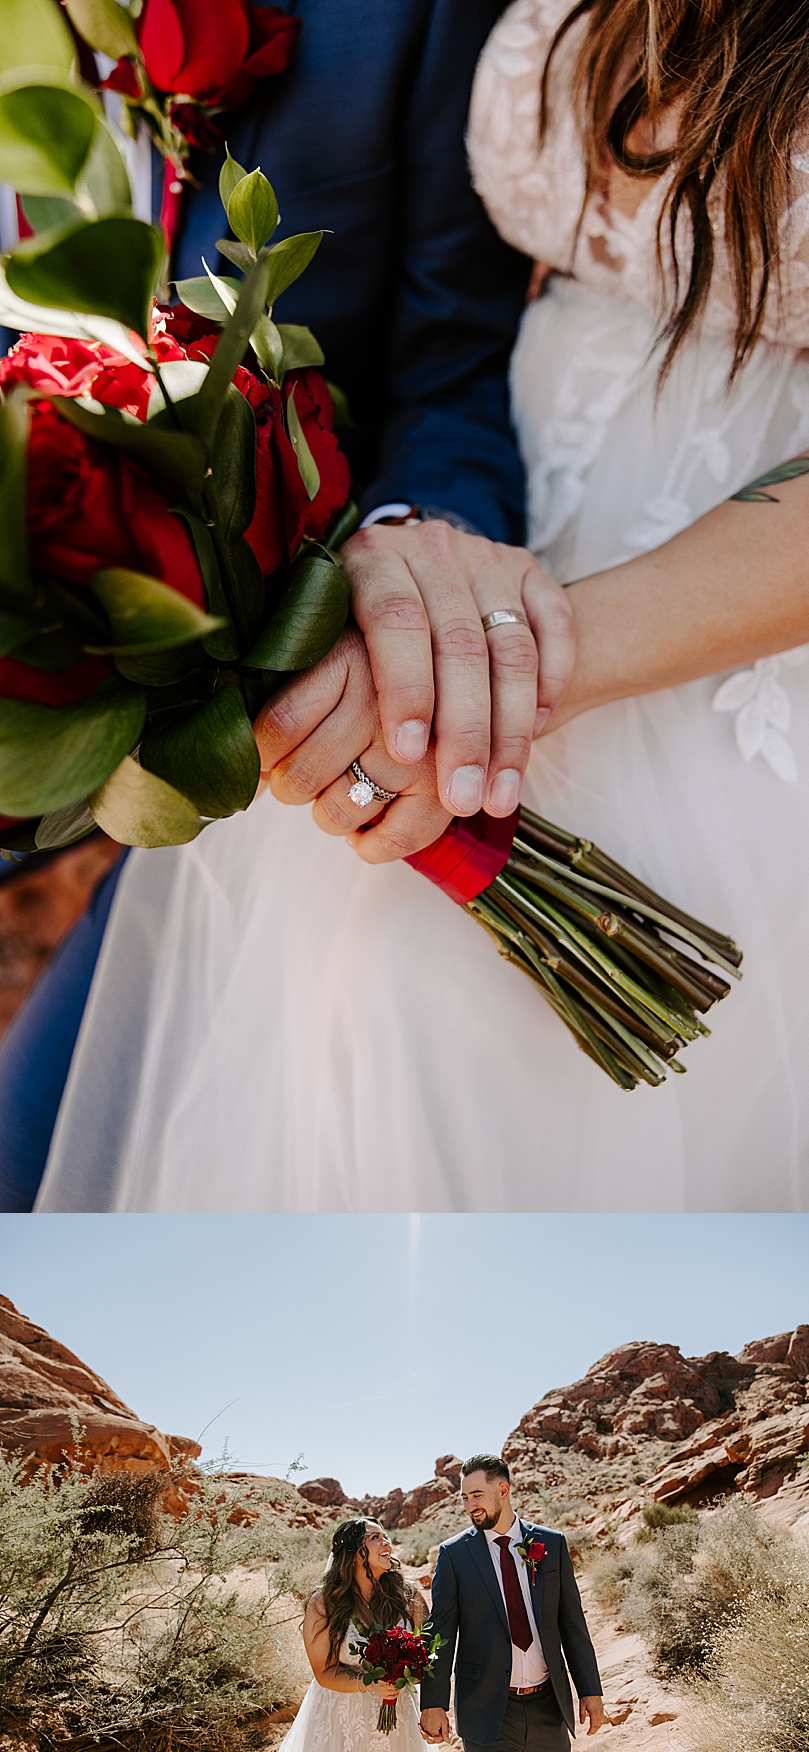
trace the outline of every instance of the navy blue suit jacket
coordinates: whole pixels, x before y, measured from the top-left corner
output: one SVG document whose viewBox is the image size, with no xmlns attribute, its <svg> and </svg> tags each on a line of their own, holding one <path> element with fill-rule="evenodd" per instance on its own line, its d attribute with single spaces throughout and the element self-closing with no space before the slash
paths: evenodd
<svg viewBox="0 0 809 1752">
<path fill-rule="evenodd" d="M 409 499 L 457 512 L 495 540 L 523 540 L 523 475 L 508 414 L 507 365 L 526 291 L 529 264 L 498 239 L 469 183 L 463 135 L 472 79 L 481 48 L 506 0 L 289 0 L 304 26 L 290 71 L 261 85 L 245 111 L 225 119 L 230 150 L 249 170 L 259 164 L 277 188 L 282 216 L 280 236 L 324 227 L 330 231 L 311 267 L 276 305 L 278 319 L 310 325 L 325 348 L 328 373 L 349 395 L 356 427 L 349 436 L 353 463 L 366 505 Z M 115 873 L 39 982 L 0 1048 L 0 1209 L 29 1210 L 38 1188 L 115 885 Z M 203 186 L 189 198 L 174 266 L 178 278 L 199 275 L 202 255 L 215 268 L 224 219 L 218 195 L 219 154 L 198 166 Z"/>
<path fill-rule="evenodd" d="M 497 1739 L 507 1707 L 511 1672 L 511 1638 L 507 1614 L 485 1533 L 472 1527 L 441 1546 L 433 1582 L 430 1627 L 445 1639 L 434 1671 L 421 1685 L 421 1708 L 448 1707 L 453 1663 L 455 1667 L 455 1710 L 457 1731 L 465 1742 L 487 1747 Z M 602 1689 L 595 1653 L 586 1624 L 564 1535 L 520 1519 L 523 1534 L 542 1541 L 547 1550 L 533 1577 L 529 1576 L 532 1609 L 555 1697 L 568 1728 L 575 1736 L 575 1719 L 568 1668 L 580 1697 L 600 1695 Z"/>
<path fill-rule="evenodd" d="M 368 501 L 411 500 L 456 511 L 496 540 L 523 540 L 524 481 L 508 413 L 506 369 L 527 287 L 528 262 L 500 241 L 470 185 L 463 135 L 474 69 L 483 44 L 505 4 L 499 0 L 297 0 L 304 28 L 288 74 L 262 83 L 251 105 L 237 117 L 223 117 L 231 153 L 249 169 L 258 164 L 276 187 L 283 221 L 278 236 L 325 227 L 329 233 L 308 272 L 277 302 L 278 319 L 310 325 L 325 348 L 328 375 L 348 392 L 356 425 L 351 457 Z M 202 254 L 213 268 L 224 221 L 217 191 L 219 158 L 202 161 L 203 187 L 190 201 L 174 264 L 178 278 L 199 273 Z"/>
</svg>

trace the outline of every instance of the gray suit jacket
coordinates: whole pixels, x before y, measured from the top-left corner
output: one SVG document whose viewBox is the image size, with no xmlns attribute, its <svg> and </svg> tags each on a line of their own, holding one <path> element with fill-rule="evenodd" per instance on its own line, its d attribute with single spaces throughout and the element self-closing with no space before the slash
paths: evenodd
<svg viewBox="0 0 809 1752">
<path fill-rule="evenodd" d="M 445 1639 L 434 1672 L 421 1684 L 421 1708 L 449 1706 L 452 1668 L 455 1659 L 455 1713 L 458 1732 L 465 1741 L 488 1746 L 497 1739 L 507 1706 L 511 1671 L 511 1640 L 507 1615 L 485 1534 L 473 1528 L 441 1545 L 433 1583 L 430 1627 Z M 601 1694 L 601 1681 L 564 1535 L 520 1519 L 523 1534 L 542 1541 L 547 1550 L 530 1583 L 531 1605 L 556 1699 L 570 1731 L 575 1735 L 575 1717 L 568 1668 L 580 1697 Z"/>
</svg>

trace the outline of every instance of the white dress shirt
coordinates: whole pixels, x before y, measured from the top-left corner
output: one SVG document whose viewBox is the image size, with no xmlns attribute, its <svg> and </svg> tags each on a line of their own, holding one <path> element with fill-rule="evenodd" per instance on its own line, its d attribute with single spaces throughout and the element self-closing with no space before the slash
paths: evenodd
<svg viewBox="0 0 809 1752">
<path fill-rule="evenodd" d="M 512 1653 L 511 1688 L 523 1688 L 541 1684 L 548 1678 L 548 1669 L 534 1617 L 528 1568 L 517 1549 L 523 1538 L 520 1521 L 516 1517 L 509 1532 L 510 1548 L 526 1607 L 529 1625 L 532 1631 L 532 1644 L 524 1651 L 512 1643 Z M 504 1603 L 506 1599 L 501 1566 L 501 1548 L 495 1543 L 499 1535 L 496 1529 L 486 1529 L 485 1535 Z"/>
</svg>

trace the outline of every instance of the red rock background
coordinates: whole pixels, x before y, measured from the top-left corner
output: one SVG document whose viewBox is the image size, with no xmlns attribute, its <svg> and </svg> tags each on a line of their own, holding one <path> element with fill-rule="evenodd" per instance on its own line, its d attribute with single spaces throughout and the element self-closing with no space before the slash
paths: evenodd
<svg viewBox="0 0 809 1752">
<path fill-rule="evenodd" d="M 42 972 L 53 952 L 86 907 L 96 885 L 120 852 L 120 847 L 99 833 L 55 858 L 42 862 L 25 863 L 11 871 L 6 863 L 0 865 L 0 985 L 0 1037 L 4 1033 L 36 978 Z"/>
</svg>

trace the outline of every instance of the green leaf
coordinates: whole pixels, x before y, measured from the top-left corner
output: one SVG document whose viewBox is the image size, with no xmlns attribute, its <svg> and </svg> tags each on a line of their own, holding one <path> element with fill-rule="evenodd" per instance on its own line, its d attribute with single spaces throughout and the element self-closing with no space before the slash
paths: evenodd
<svg viewBox="0 0 809 1752">
<path fill-rule="evenodd" d="M 233 193 L 239 182 L 246 178 L 248 173 L 231 155 L 226 144 L 226 157 L 220 173 L 219 182 L 219 191 L 222 204 L 227 213 L 228 204 Z"/>
<path fill-rule="evenodd" d="M 253 265 L 253 258 L 247 247 L 230 239 L 218 239 L 216 246 L 218 253 L 247 273 Z"/>
<path fill-rule="evenodd" d="M 27 453 L 29 430 L 28 398 L 25 393 L 16 392 L 0 405 L 0 584 L 11 598 L 23 600 L 29 595 L 31 587 L 29 568 L 26 519 Z"/>
<path fill-rule="evenodd" d="M 46 231 L 60 229 L 77 224 L 82 221 L 83 216 L 75 201 L 63 196 L 39 196 L 29 195 L 21 198 L 23 213 L 34 234 L 40 234 Z"/>
<path fill-rule="evenodd" d="M 150 472 L 169 483 L 193 504 L 198 501 L 202 488 L 206 465 L 206 455 L 198 439 L 189 433 L 178 432 L 154 419 L 145 424 L 127 422 L 111 411 L 102 415 L 94 413 L 71 398 L 53 397 L 52 402 L 66 418 L 88 436 L 119 449 Z"/>
<path fill-rule="evenodd" d="M 222 624 L 221 620 L 206 613 L 166 584 L 140 573 L 121 568 L 105 568 L 96 572 L 90 580 L 91 589 L 104 608 L 110 625 L 111 643 L 100 649 L 132 656 L 168 651 L 204 637 L 218 629 Z"/>
<path fill-rule="evenodd" d="M 259 251 L 276 230 L 279 220 L 278 203 L 272 186 L 260 170 L 256 169 L 238 181 L 227 203 L 227 215 L 229 224 L 236 237 L 245 244 L 253 257 L 257 258 Z"/>
<path fill-rule="evenodd" d="M 131 210 L 132 196 L 128 170 L 121 150 L 110 128 L 99 118 L 90 152 L 76 191 L 85 208 L 88 203 L 97 217 Z"/>
<path fill-rule="evenodd" d="M 220 818 L 247 809 L 254 796 L 260 779 L 260 761 L 252 728 L 239 687 L 229 684 L 216 693 L 213 698 L 183 721 L 150 731 L 141 746 L 140 757 L 143 766 L 190 796 L 202 816 Z"/>
<path fill-rule="evenodd" d="M 68 74 L 76 58 L 75 44 L 54 0 L 3 0 L 2 25 L 0 32 L 0 76 L 18 68 L 48 68 Z"/>
<path fill-rule="evenodd" d="M 311 502 L 320 490 L 321 478 L 302 426 L 295 402 L 295 390 L 294 385 L 286 401 L 286 418 L 289 438 L 296 455 L 300 475 Z"/>
<path fill-rule="evenodd" d="M 100 784 L 137 741 L 145 718 L 145 697 L 139 690 L 109 680 L 87 698 L 72 705 L 57 708 L 20 701 L 0 700 L 0 813 L 24 818 L 59 810 L 87 796 L 89 790 Z"/>
<path fill-rule="evenodd" d="M 283 344 L 282 368 L 285 373 L 294 369 L 317 368 L 324 366 L 325 357 L 321 347 L 309 328 L 297 325 L 279 324 L 277 330 Z"/>
<path fill-rule="evenodd" d="M 267 260 L 263 255 L 252 268 L 242 287 L 236 309 L 224 329 L 212 358 L 207 378 L 195 400 L 196 406 L 194 414 L 195 429 L 206 446 L 210 446 L 228 389 L 249 345 L 251 335 L 259 316 L 264 309 L 269 268 Z"/>
<path fill-rule="evenodd" d="M 37 850 L 52 850 L 73 844 L 95 831 L 97 825 L 86 800 L 82 799 L 69 807 L 43 816 L 36 828 L 35 843 Z"/>
<path fill-rule="evenodd" d="M 64 0 L 65 8 L 80 35 L 90 47 L 116 61 L 129 56 L 139 58 L 139 47 L 132 19 L 125 7 L 116 0 Z"/>
<path fill-rule="evenodd" d="M 149 848 L 188 843 L 197 837 L 203 825 L 198 812 L 188 798 L 158 777 L 147 771 L 127 754 L 102 786 L 90 796 L 89 803 L 96 822 L 109 836 L 120 844 Z"/>
<path fill-rule="evenodd" d="M 202 260 L 206 275 L 220 302 L 229 317 L 234 314 L 243 282 L 236 282 L 233 290 L 226 280 L 214 274 L 203 257 Z"/>
<path fill-rule="evenodd" d="M 246 399 L 231 385 L 225 400 L 217 429 L 211 460 L 211 476 L 208 486 L 208 505 L 214 517 L 231 585 L 232 598 L 238 605 L 245 638 L 253 637 L 261 623 L 265 607 L 265 592 L 260 568 L 254 554 L 243 538 L 254 514 L 256 495 L 256 436 L 255 415 Z"/>
<path fill-rule="evenodd" d="M 350 597 L 349 581 L 341 566 L 321 552 L 308 552 L 296 561 L 275 612 L 245 660 L 247 667 L 280 672 L 304 669 L 319 661 L 334 645 L 346 621 Z"/>
<path fill-rule="evenodd" d="M 142 368 L 148 368 L 142 344 L 120 323 L 89 313 L 47 307 L 31 303 L 14 295 L 9 288 L 2 265 L 0 263 L 0 323 L 24 333 L 41 333 L 103 342 Z"/>
<path fill-rule="evenodd" d="M 355 423 L 352 416 L 350 403 L 347 396 L 340 386 L 327 380 L 327 387 L 331 396 L 333 405 L 333 421 L 335 428 L 345 427 L 349 428 L 353 427 Z"/>
<path fill-rule="evenodd" d="M 43 81 L 0 92 L 0 179 L 7 181 L 21 194 L 43 195 L 72 193 L 86 163 L 96 130 L 97 112 L 94 102 L 78 89 Z"/>
<path fill-rule="evenodd" d="M 206 274 L 205 276 L 174 282 L 178 297 L 186 308 L 209 321 L 222 325 L 227 321 L 230 311 L 219 296 L 216 285 L 221 283 L 237 299 L 243 283 L 229 276 L 216 277 Z"/>
<path fill-rule="evenodd" d="M 270 271 L 266 296 L 266 301 L 271 307 L 284 291 L 301 276 L 316 254 L 324 235 L 323 230 L 291 237 L 272 247 L 269 253 Z"/>
<path fill-rule="evenodd" d="M 339 550 L 343 544 L 359 528 L 360 516 L 358 507 L 353 500 L 349 500 L 345 507 L 338 513 L 323 539 L 323 547 L 334 550 Z"/>
<path fill-rule="evenodd" d="M 21 245 L 6 261 L 6 279 L 13 293 L 29 302 L 88 312 L 119 322 L 147 341 L 153 297 L 162 266 L 164 246 L 160 230 L 126 215 L 106 217 L 71 229 L 48 240 L 32 239 Z"/>
<path fill-rule="evenodd" d="M 185 645 L 174 650 L 153 652 L 142 656 L 136 656 L 126 652 L 117 652 L 114 659 L 116 671 L 130 681 L 147 689 L 158 689 L 171 686 L 185 679 L 190 673 L 201 668 L 205 658 L 200 647 Z"/>
<path fill-rule="evenodd" d="M 279 383 L 284 355 L 284 345 L 278 328 L 267 315 L 261 314 L 251 336 L 251 345 L 258 361 L 264 370 L 275 381 Z"/>
<path fill-rule="evenodd" d="M 227 600 L 224 593 L 217 554 L 210 530 L 203 518 L 178 506 L 178 512 L 188 529 L 194 544 L 196 556 L 204 580 L 206 600 L 210 611 L 226 623 L 221 630 L 207 637 L 204 642 L 205 652 L 216 661 L 226 663 L 235 661 L 239 656 L 239 648 L 231 622 Z"/>
<path fill-rule="evenodd" d="M 28 620 L 13 613 L 0 611 L 0 658 L 4 657 L 15 651 L 29 640 L 38 629 Z"/>
</svg>

